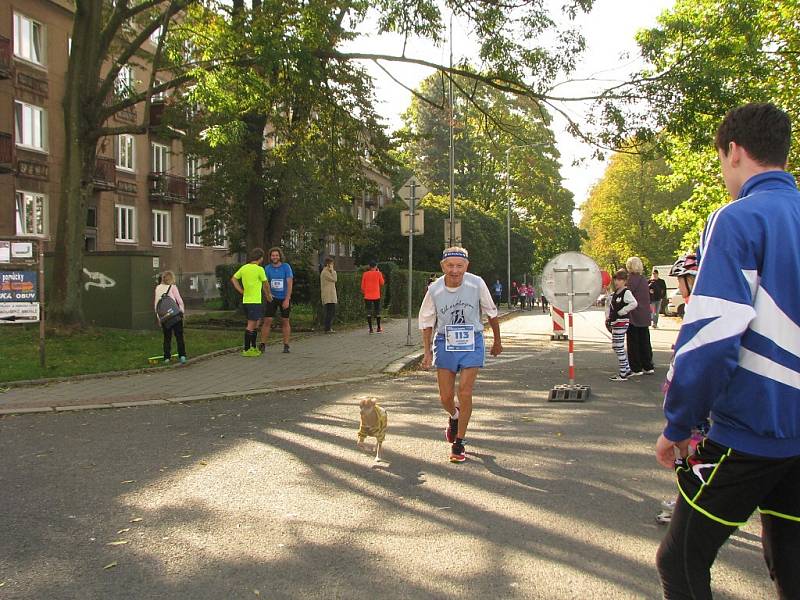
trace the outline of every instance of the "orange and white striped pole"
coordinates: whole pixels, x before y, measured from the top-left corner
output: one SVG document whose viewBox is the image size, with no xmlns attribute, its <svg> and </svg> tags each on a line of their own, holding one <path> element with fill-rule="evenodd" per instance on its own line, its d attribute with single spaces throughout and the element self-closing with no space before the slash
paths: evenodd
<svg viewBox="0 0 800 600">
<path fill-rule="evenodd" d="M 553 333 L 551 336 L 551 340 L 561 340 L 566 339 L 565 328 L 565 321 L 564 312 L 559 309 L 554 307 L 551 304 L 550 308 L 551 318 L 553 326 Z"/>
</svg>

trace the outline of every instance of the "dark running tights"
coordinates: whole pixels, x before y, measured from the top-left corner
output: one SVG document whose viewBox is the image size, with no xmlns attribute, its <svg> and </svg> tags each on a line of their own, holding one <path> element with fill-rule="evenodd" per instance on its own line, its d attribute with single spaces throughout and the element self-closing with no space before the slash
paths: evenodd
<svg viewBox="0 0 800 600">
<path fill-rule="evenodd" d="M 689 506 L 683 499 L 679 497 L 667 532 L 657 552 L 657 563 L 665 600 L 711 600 L 710 570 L 720 548 L 736 528 L 724 525 L 706 517 Z M 783 518 L 762 514 L 762 546 L 769 573 L 776 586 L 778 597 L 782 600 L 800 600 L 800 523 Z"/>
<path fill-rule="evenodd" d="M 183 328 L 183 322 L 181 320 L 169 328 L 167 328 L 162 326 L 163 336 L 163 349 L 165 361 L 171 358 L 171 339 L 173 334 L 175 335 L 178 353 L 179 356 L 186 356 Z"/>
</svg>

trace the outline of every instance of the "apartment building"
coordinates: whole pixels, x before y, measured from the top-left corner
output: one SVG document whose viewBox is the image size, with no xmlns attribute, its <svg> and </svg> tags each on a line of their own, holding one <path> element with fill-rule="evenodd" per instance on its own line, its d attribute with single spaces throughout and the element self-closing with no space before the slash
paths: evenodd
<svg viewBox="0 0 800 600">
<path fill-rule="evenodd" d="M 189 299 L 216 296 L 214 267 L 236 259 L 229 251 L 224 230 L 215 231 L 212 242 L 204 242 L 202 234 L 210 211 L 199 202 L 196 192 L 199 173 L 197 160 L 183 153 L 180 133 L 169 134 L 159 127 L 165 100 L 156 98 L 151 106 L 151 131 L 142 135 L 120 135 L 103 140 L 99 147 L 94 179 L 94 194 L 86 210 L 84 240 L 85 252 L 119 252 L 142 251 L 158 255 L 160 270 L 169 269 L 177 274 L 182 293 Z M 64 153 L 63 99 L 74 8 L 71 0 L 13 0 L 0 6 L 0 236 L 36 235 L 48 240 L 47 251 L 53 250 Z M 367 226 L 372 223 L 376 210 L 392 199 L 390 181 L 365 163 L 365 171 L 379 191 L 365 192 L 354 201 L 352 211 Z M 115 93 L 124 94 L 128 90 L 142 90 L 149 80 L 150 72 L 140 65 L 128 65 L 119 72 Z M 327 248 L 342 268 L 352 267 L 352 242 L 330 239 Z M 111 125 L 140 122 L 142 106 L 135 106 L 113 116 Z M 143 49 L 153 51 L 158 40 L 154 35 Z"/>
</svg>

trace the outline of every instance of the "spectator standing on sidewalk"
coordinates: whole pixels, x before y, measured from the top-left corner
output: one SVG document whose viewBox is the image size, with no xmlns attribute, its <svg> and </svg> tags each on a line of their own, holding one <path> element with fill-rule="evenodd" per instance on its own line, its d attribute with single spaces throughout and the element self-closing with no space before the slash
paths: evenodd
<svg viewBox="0 0 800 600">
<path fill-rule="evenodd" d="M 290 353 L 289 343 L 291 330 L 290 323 L 291 299 L 293 288 L 293 271 L 290 265 L 286 263 L 282 249 L 278 247 L 274 247 L 269 250 L 269 263 L 264 269 L 269 285 L 271 297 L 265 302 L 264 319 L 261 331 L 261 342 L 258 347 L 262 352 L 265 350 L 273 319 L 276 313 L 280 312 L 282 330 L 283 346 L 283 353 Z"/>
<path fill-rule="evenodd" d="M 185 363 L 187 359 L 185 345 L 183 327 L 183 323 L 185 312 L 185 306 L 178 288 L 175 284 L 175 277 L 173 272 L 168 270 L 163 273 L 161 277 L 161 282 L 155 287 L 154 310 L 157 310 L 159 301 L 162 297 L 165 294 L 174 300 L 177 305 L 180 312 L 180 317 L 171 319 L 170 321 L 158 322 L 161 326 L 163 335 L 163 342 L 164 362 L 169 364 L 171 357 L 171 339 L 173 335 L 175 336 L 180 363 Z"/>
<path fill-rule="evenodd" d="M 637 301 L 627 286 L 628 272 L 621 268 L 615 274 L 613 281 L 615 292 L 611 295 L 608 305 L 608 314 L 605 325 L 612 335 L 612 348 L 617 356 L 618 364 L 618 374 L 609 380 L 613 381 L 626 381 L 629 377 L 631 372 L 625 347 L 625 338 L 629 325 L 629 313 L 638 307 Z"/>
<path fill-rule="evenodd" d="M 653 267 L 651 277 L 648 283 L 650 298 L 650 307 L 652 318 L 652 328 L 658 328 L 658 323 L 661 307 L 667 291 L 665 281 L 659 278 L 659 271 Z"/>
<path fill-rule="evenodd" d="M 377 332 L 382 334 L 383 330 L 381 324 L 381 297 L 382 287 L 386 284 L 383 275 L 377 266 L 377 262 L 373 260 L 369 264 L 369 269 L 363 273 L 361 283 L 361 290 L 364 298 L 367 315 L 367 320 L 369 328 L 369 333 L 373 334 L 373 317 L 375 318 L 377 327 Z"/>
<path fill-rule="evenodd" d="M 729 111 L 716 132 L 715 142 L 724 182 L 733 201 L 711 214 L 700 240 L 699 269 L 677 342 L 664 403 L 666 425 L 656 444 L 656 459 L 665 467 L 676 470 L 680 493 L 666 534 L 656 555 L 665 598 L 711 598 L 710 569 L 722 544 L 758 509 L 761 517 L 763 553 L 779 598 L 800 598 L 800 369 L 797 331 L 800 326 L 800 194 L 794 177 L 786 171 L 791 135 L 790 117 L 772 104 L 748 104 Z M 705 440 L 688 456 L 691 428 L 709 416 L 712 424 Z"/>
<path fill-rule="evenodd" d="M 261 351 L 257 347 L 257 331 L 258 321 L 263 318 L 263 309 L 262 292 L 267 298 L 272 299 L 267 284 L 267 278 L 263 268 L 264 251 L 260 248 L 253 248 L 248 255 L 249 262 L 238 269 L 231 279 L 231 283 L 238 292 L 243 295 L 243 306 L 246 317 L 246 329 L 244 337 L 244 349 L 241 355 L 249 357 L 256 357 L 261 355 Z"/>
<path fill-rule="evenodd" d="M 333 333 L 332 326 L 338 301 L 336 286 L 338 278 L 337 272 L 335 271 L 333 258 L 329 257 L 325 259 L 325 264 L 320 274 L 321 301 L 324 307 L 324 329 L 325 333 Z"/>
<path fill-rule="evenodd" d="M 429 287 L 421 305 L 418 322 L 423 334 L 424 353 L 422 367 L 426 369 L 436 366 L 441 405 L 448 414 L 448 424 L 445 431 L 446 440 L 451 444 L 450 461 L 462 462 L 466 459 L 465 446 L 465 437 L 472 411 L 472 392 L 479 370 L 484 364 L 484 348 L 482 314 L 486 315 L 493 332 L 494 341 L 491 351 L 491 356 L 498 356 L 502 351 L 497 308 L 493 302 L 488 288 L 482 278 L 467 272 L 469 263 L 467 250 L 460 247 L 450 247 L 444 251 L 441 264 L 444 275 Z M 456 377 L 460 373 L 457 392 L 458 405 L 455 401 L 456 391 Z"/>
<path fill-rule="evenodd" d="M 627 287 L 632 293 L 638 305 L 629 315 L 630 321 L 627 333 L 627 347 L 629 364 L 631 369 L 631 376 L 639 376 L 654 373 L 653 355 L 649 331 L 651 322 L 650 305 L 650 295 L 647 281 L 643 276 L 644 267 L 640 258 L 633 256 L 626 261 L 626 269 L 628 273 Z"/>
<path fill-rule="evenodd" d="M 492 291 L 494 298 L 494 300 L 496 307 L 499 307 L 501 300 L 502 296 L 503 286 L 499 279 L 496 279 L 495 283 L 493 284 Z"/>
</svg>

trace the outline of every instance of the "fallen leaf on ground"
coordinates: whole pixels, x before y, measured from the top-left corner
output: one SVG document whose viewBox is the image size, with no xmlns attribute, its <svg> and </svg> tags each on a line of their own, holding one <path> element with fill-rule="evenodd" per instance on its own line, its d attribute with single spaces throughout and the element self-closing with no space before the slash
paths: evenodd
<svg viewBox="0 0 800 600">
<path fill-rule="evenodd" d="M 182 458 L 189 458 L 193 455 L 189 454 L 185 454 L 187 455 L 181 455 Z"/>
<path fill-rule="evenodd" d="M 133 483 L 137 480 L 125 480 L 120 482 L 122 484 L 128 484 Z"/>
<path fill-rule="evenodd" d="M 116 540 L 105 544 L 108 546 L 115 546 L 128 544 L 130 542 L 127 540 Z"/>
<path fill-rule="evenodd" d="M 111 563 L 108 563 L 110 564 L 104 566 L 103 569 L 106 570 L 116 567 L 118 563 L 115 561 Z"/>
<path fill-rule="evenodd" d="M 135 523 L 140 522 L 144 519 L 140 517 L 136 517 L 138 518 L 134 518 L 129 521 L 131 523 Z"/>
<path fill-rule="evenodd" d="M 198 464 L 205 466 L 208 464 L 206 461 L 200 461 L 200 463 Z"/>
<path fill-rule="evenodd" d="M 127 532 L 130 531 L 130 528 L 124 528 L 117 531 L 118 536 L 119 535 Z"/>
</svg>

